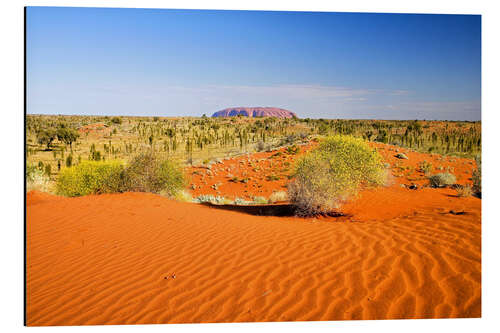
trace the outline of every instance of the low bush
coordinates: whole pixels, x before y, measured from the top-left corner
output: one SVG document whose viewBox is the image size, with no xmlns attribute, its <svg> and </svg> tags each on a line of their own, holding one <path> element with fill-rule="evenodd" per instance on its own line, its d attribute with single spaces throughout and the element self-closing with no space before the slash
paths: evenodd
<svg viewBox="0 0 500 333">
<path fill-rule="evenodd" d="M 429 175 L 432 171 L 433 166 L 432 165 L 432 164 L 426 161 L 423 161 L 419 163 L 419 171 L 425 174 L 425 175 Z"/>
<path fill-rule="evenodd" d="M 46 192 L 49 192 L 49 177 L 45 174 L 43 170 L 35 165 L 27 164 L 26 167 L 26 190 L 29 191 L 34 190 Z"/>
<path fill-rule="evenodd" d="M 286 192 L 282 191 L 278 191 L 272 193 L 269 198 L 269 202 L 272 203 L 288 201 L 288 196 Z"/>
<path fill-rule="evenodd" d="M 73 167 L 65 168 L 61 171 L 56 184 L 57 193 L 63 195 L 72 197 L 93 194 L 121 192 L 125 190 L 124 183 L 124 167 L 122 161 L 113 161 L 100 162 L 94 161 L 84 161 Z"/>
<path fill-rule="evenodd" d="M 443 172 L 445 173 L 440 173 L 433 175 L 429 178 L 430 185 L 433 187 L 444 187 L 452 185 L 456 183 L 456 177 L 452 174 L 448 172 Z"/>
<path fill-rule="evenodd" d="M 456 188 L 457 194 L 457 196 L 462 197 L 468 197 L 472 196 L 474 192 L 471 186 L 470 185 L 466 185 L 464 186 L 459 186 Z"/>
<path fill-rule="evenodd" d="M 260 196 L 255 196 L 253 199 L 253 203 L 256 204 L 268 204 L 268 200 L 264 197 Z"/>
<path fill-rule="evenodd" d="M 318 148 L 308 153 L 298 160 L 294 174 L 295 178 L 288 186 L 288 195 L 291 203 L 295 205 L 297 214 L 303 216 L 328 213 L 338 209 L 341 203 L 356 194 L 361 185 L 383 185 L 387 173 L 383 165 L 381 156 L 371 148 L 363 140 L 349 136 L 335 136 L 328 138 L 321 142 Z"/>
<path fill-rule="evenodd" d="M 264 151 L 266 148 L 266 146 L 264 142 L 263 141 L 259 141 L 257 144 L 256 149 L 258 152 Z"/>
<path fill-rule="evenodd" d="M 179 190 L 183 188 L 185 184 L 184 176 L 181 168 L 174 162 L 170 160 L 160 160 L 156 154 L 150 150 L 146 150 L 133 157 L 125 169 L 125 186 L 128 191 L 160 193 L 164 193 L 169 196 L 175 196 Z"/>
<path fill-rule="evenodd" d="M 403 153 L 399 153 L 395 155 L 396 158 L 403 159 L 408 159 L 408 157 Z"/>
</svg>

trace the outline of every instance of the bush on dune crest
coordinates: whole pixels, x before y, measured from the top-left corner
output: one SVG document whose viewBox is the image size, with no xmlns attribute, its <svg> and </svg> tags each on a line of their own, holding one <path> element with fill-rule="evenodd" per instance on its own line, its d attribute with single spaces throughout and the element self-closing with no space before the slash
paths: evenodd
<svg viewBox="0 0 500 333">
<path fill-rule="evenodd" d="M 298 215 L 305 216 L 332 212 L 338 209 L 341 203 L 355 195 L 361 185 L 380 185 L 385 182 L 386 174 L 380 155 L 361 139 L 348 136 L 335 136 L 328 138 L 321 142 L 318 148 L 300 158 L 296 164 L 295 179 L 288 186 L 288 195 L 291 201 L 296 207 Z"/>
<path fill-rule="evenodd" d="M 160 160 L 152 151 L 146 151 L 138 154 L 127 164 L 117 160 L 105 161 L 84 161 L 78 165 L 68 168 L 62 170 L 57 181 L 57 190 L 58 194 L 72 197 L 93 194 L 124 192 L 129 191 L 158 193 L 170 196 L 174 196 L 181 190 L 184 185 L 184 178 L 181 167 L 169 160 Z"/>
</svg>

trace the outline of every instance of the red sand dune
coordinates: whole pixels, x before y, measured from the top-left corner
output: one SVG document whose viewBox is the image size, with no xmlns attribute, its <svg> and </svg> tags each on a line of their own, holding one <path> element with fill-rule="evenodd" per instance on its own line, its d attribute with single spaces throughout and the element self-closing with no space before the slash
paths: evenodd
<svg viewBox="0 0 500 333">
<path fill-rule="evenodd" d="M 131 193 L 65 198 L 30 191 L 27 197 L 27 322 L 29 326 L 42 325 L 125 324 L 370 319 L 481 317 L 481 200 L 473 197 L 459 199 L 451 189 L 429 189 L 410 190 L 399 186 L 397 182 L 392 186 L 362 192 L 358 198 L 345 206 L 346 217 L 336 218 L 261 217 L 188 203 L 175 202 L 154 194 Z"/>
</svg>

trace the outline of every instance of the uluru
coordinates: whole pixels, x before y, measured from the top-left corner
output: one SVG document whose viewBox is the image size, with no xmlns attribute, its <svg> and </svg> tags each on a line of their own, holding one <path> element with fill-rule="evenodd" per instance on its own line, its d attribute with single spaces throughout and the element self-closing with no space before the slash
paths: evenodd
<svg viewBox="0 0 500 333">
<path fill-rule="evenodd" d="M 266 117 L 289 118 L 296 117 L 295 113 L 288 110 L 274 107 L 235 107 L 231 108 L 227 108 L 216 112 L 211 117 L 228 117 L 242 115 L 240 116 L 255 117 Z"/>
</svg>

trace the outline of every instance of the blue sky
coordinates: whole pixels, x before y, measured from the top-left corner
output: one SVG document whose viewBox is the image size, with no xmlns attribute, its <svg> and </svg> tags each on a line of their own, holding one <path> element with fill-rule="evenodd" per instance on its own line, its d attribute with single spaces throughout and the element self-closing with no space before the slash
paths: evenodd
<svg viewBox="0 0 500 333">
<path fill-rule="evenodd" d="M 481 17 L 476 15 L 431 15 L 289 12 L 90 8 L 27 7 L 27 113 L 35 114 L 202 116 L 232 106 L 273 106 L 291 110 L 303 118 L 350 118 L 481 120 Z"/>
</svg>

